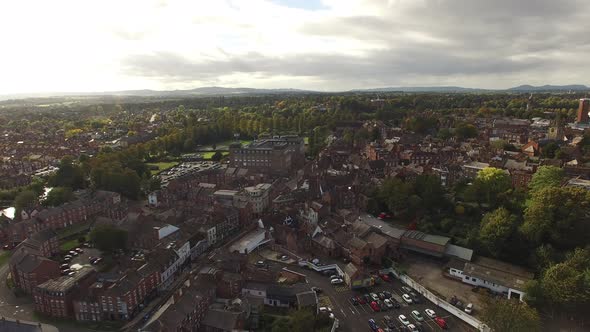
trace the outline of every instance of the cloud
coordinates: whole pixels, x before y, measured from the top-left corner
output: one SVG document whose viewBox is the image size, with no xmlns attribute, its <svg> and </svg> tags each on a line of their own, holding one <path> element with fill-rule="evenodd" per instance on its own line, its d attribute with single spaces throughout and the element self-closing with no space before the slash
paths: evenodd
<svg viewBox="0 0 590 332">
<path fill-rule="evenodd" d="M 9 14 L 0 23 L 0 30 L 9 31 L 6 43 L 18 51 L 5 53 L 0 65 L 4 83 L 0 83 L 0 92 L 18 92 L 26 89 L 43 90 L 100 90 L 153 88 L 158 89 L 184 88 L 210 84 L 261 87 L 287 87 L 332 90 L 392 85 L 443 85 L 450 84 L 489 88 L 506 87 L 523 83 L 542 84 L 589 83 L 590 69 L 585 62 L 590 50 L 590 15 L 583 0 L 443 0 L 324 0 L 302 5 L 298 1 L 234 0 L 208 2 L 164 0 L 119 2 L 110 0 L 94 3 L 89 7 L 65 0 L 56 0 L 39 11 L 52 11 L 52 17 L 34 14 L 25 26 L 19 18 L 29 12 L 29 4 L 24 0 L 11 5 L 1 4 L 0 11 Z"/>
</svg>

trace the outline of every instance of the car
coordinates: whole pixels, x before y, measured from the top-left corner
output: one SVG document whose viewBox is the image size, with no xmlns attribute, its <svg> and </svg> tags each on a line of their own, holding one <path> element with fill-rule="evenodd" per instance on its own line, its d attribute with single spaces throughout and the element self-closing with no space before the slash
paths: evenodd
<svg viewBox="0 0 590 332">
<path fill-rule="evenodd" d="M 405 315 L 404 316 L 403 314 L 398 316 L 398 320 L 405 326 L 411 325 L 410 324 L 410 322 Z"/>
<path fill-rule="evenodd" d="M 63 275 L 67 275 L 71 272 L 72 272 L 69 268 L 67 269 L 65 269 L 61 271 L 62 276 Z"/>
<path fill-rule="evenodd" d="M 71 258 L 69 259 L 73 258 L 73 256 L 69 254 L 67 254 L 63 257 L 66 258 Z"/>
<path fill-rule="evenodd" d="M 257 267 L 265 267 L 265 262 L 261 260 L 260 260 L 256 262 L 255 265 Z"/>
<path fill-rule="evenodd" d="M 104 258 L 99 257 L 91 264 L 95 265 L 99 264 L 103 259 Z"/>
<path fill-rule="evenodd" d="M 281 261 L 286 261 L 290 258 L 286 255 L 282 255 L 280 258 Z"/>
<path fill-rule="evenodd" d="M 464 311 L 469 314 L 472 314 L 473 309 L 473 305 L 474 304 L 470 303 L 465 307 Z"/>
<path fill-rule="evenodd" d="M 72 271 L 68 273 L 68 277 L 69 275 L 70 277 L 75 275 L 77 273 L 74 271 Z"/>
<path fill-rule="evenodd" d="M 373 320 L 372 318 L 368 320 L 368 323 L 371 329 L 371 330 L 376 331 L 377 331 L 378 327 L 374 319 Z"/>
<path fill-rule="evenodd" d="M 69 267 L 69 264 L 61 264 L 60 267 L 60 269 L 64 270 L 65 269 L 69 269 L 70 265 Z"/>
<path fill-rule="evenodd" d="M 357 296 L 356 295 L 356 299 L 359 304 L 365 304 L 367 303 L 364 297 L 365 296 L 359 296 L 361 295 Z"/>
<path fill-rule="evenodd" d="M 392 293 L 391 293 L 387 291 L 383 291 L 382 293 L 384 294 L 385 298 L 389 298 L 388 299 L 392 298 Z"/>
<path fill-rule="evenodd" d="M 408 324 L 410 325 L 407 325 L 407 329 L 412 332 L 419 332 L 418 327 L 417 329 L 416 325 L 412 324 Z"/>
<path fill-rule="evenodd" d="M 336 274 L 334 274 L 330 276 L 330 280 L 338 279 L 342 279 L 340 275 Z"/>
<path fill-rule="evenodd" d="M 389 300 L 391 299 L 385 299 L 384 302 L 385 306 L 389 309 L 393 309 L 394 307 L 393 303 Z"/>
<path fill-rule="evenodd" d="M 410 292 L 409 294 L 413 300 L 414 303 L 420 303 L 420 299 L 416 293 L 414 292 Z"/>
<path fill-rule="evenodd" d="M 6 250 L 10 250 L 14 247 L 11 246 L 13 245 L 7 244 L 3 246 L 3 249 Z"/>
<path fill-rule="evenodd" d="M 391 280 L 391 278 L 386 274 L 379 274 L 379 276 L 382 280 L 386 282 L 390 282 Z"/>
<path fill-rule="evenodd" d="M 330 281 L 332 285 L 339 285 L 344 283 L 345 282 L 341 279 L 333 279 Z"/>
<path fill-rule="evenodd" d="M 411 293 L 413 290 L 410 288 L 406 286 L 402 286 L 401 289 L 402 289 L 404 293 Z"/>
<path fill-rule="evenodd" d="M 321 293 L 322 291 L 322 289 L 318 287 L 314 287 L 316 286 L 312 287 L 311 286 L 311 290 L 315 292 L 317 295 L 317 293 Z"/>
<path fill-rule="evenodd" d="M 378 306 L 377 302 L 373 301 L 370 304 L 371 308 L 376 312 L 382 311 L 381 310 L 381 309 L 379 305 Z"/>
<path fill-rule="evenodd" d="M 370 303 L 372 300 L 372 299 L 369 294 L 364 294 L 363 297 L 364 298 L 366 303 Z"/>
<path fill-rule="evenodd" d="M 72 257 L 70 255 L 69 257 L 67 256 L 65 257 L 64 257 L 63 261 L 66 262 L 67 262 L 71 261 Z"/>
<path fill-rule="evenodd" d="M 384 294 L 381 292 L 377 293 L 377 294 L 380 300 L 384 300 L 386 298 Z"/>
<path fill-rule="evenodd" d="M 448 329 L 447 323 L 446 322 L 443 318 L 439 317 L 437 317 L 433 319 L 437 325 L 443 329 Z"/>
<path fill-rule="evenodd" d="M 355 306 L 359 304 L 358 299 L 357 301 L 356 297 L 352 297 L 351 299 L 351 303 Z"/>
<path fill-rule="evenodd" d="M 465 308 L 464 307 L 464 305 L 462 301 L 458 300 L 457 301 L 454 305 L 458 308 L 461 309 Z"/>
<path fill-rule="evenodd" d="M 386 331 L 380 328 L 378 328 L 376 332 L 384 332 Z"/>
<path fill-rule="evenodd" d="M 399 309 L 401 306 L 399 302 L 394 298 L 392 298 L 394 297 L 390 298 L 390 300 L 394 306 L 394 308 Z"/>
<path fill-rule="evenodd" d="M 412 298 L 407 294 L 403 294 L 402 297 L 404 301 L 408 304 L 412 304 L 413 302 Z"/>
<path fill-rule="evenodd" d="M 75 248 L 74 250 L 79 253 L 83 253 L 84 251 L 84 250 L 78 247 L 79 248 Z"/>
<path fill-rule="evenodd" d="M 332 311 L 333 310 L 329 307 L 319 307 L 318 311 L 322 313 L 329 312 L 331 313 Z"/>
<path fill-rule="evenodd" d="M 378 295 L 374 293 L 370 293 L 370 296 L 373 301 L 377 301 L 379 299 Z"/>
<path fill-rule="evenodd" d="M 424 318 L 423 317 L 418 310 L 413 310 L 411 313 L 412 317 L 416 319 L 418 321 L 424 321 Z"/>
<path fill-rule="evenodd" d="M 320 264 L 320 260 L 316 258 L 311 261 L 314 265 L 318 265 Z"/>
<path fill-rule="evenodd" d="M 429 317 L 435 319 L 433 318 L 437 317 L 436 313 L 431 309 L 425 309 L 425 314 Z"/>
</svg>

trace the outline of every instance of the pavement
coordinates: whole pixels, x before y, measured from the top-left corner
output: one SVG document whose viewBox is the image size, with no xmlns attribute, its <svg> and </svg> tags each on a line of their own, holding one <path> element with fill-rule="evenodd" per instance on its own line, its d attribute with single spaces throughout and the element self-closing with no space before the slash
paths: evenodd
<svg viewBox="0 0 590 332">
<path fill-rule="evenodd" d="M 413 324 L 417 321 L 410 315 L 411 311 L 418 310 L 425 319 L 421 322 L 423 331 L 439 331 L 443 330 L 433 321 L 425 315 L 424 310 L 428 308 L 433 310 L 446 321 L 449 328 L 447 331 L 476 331 L 472 327 L 438 307 L 419 294 L 420 303 L 408 305 L 400 298 L 404 292 L 401 288 L 403 284 L 395 278 L 392 282 L 381 282 L 370 290 L 356 291 L 351 290 L 346 286 L 334 286 L 330 284 L 329 278 L 315 271 L 300 267 L 296 264 L 287 265 L 280 262 L 268 262 L 270 269 L 280 269 L 285 266 L 294 271 L 305 274 L 309 285 L 319 287 L 323 291 L 318 295 L 320 306 L 330 307 L 340 322 L 339 331 L 369 331 L 368 319 L 374 319 L 381 328 L 386 328 L 384 317 L 389 316 L 401 325 L 397 319 L 399 315 L 404 314 Z M 353 305 L 352 297 L 380 291 L 389 291 L 401 305 L 401 309 L 393 309 L 388 311 L 374 312 L 368 304 Z"/>
</svg>

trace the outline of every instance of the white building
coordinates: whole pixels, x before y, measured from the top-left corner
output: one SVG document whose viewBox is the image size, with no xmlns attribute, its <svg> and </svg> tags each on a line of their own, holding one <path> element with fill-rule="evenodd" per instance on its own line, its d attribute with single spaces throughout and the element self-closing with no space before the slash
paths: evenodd
<svg viewBox="0 0 590 332">
<path fill-rule="evenodd" d="M 464 262 L 455 261 L 455 264 L 450 264 L 449 272 L 451 276 L 457 277 L 463 282 L 475 286 L 487 288 L 495 292 L 504 294 L 509 298 L 516 298 L 522 301 L 525 294 L 524 290 L 527 282 L 533 279 L 534 274 L 521 267 L 485 257 L 479 257 L 473 262 Z"/>
<path fill-rule="evenodd" d="M 244 192 L 240 194 L 241 198 L 251 203 L 252 205 L 253 213 L 257 214 L 261 213 L 269 206 L 270 202 L 269 198 L 272 185 L 268 183 L 260 183 L 255 186 L 249 187 L 244 188 Z"/>
</svg>

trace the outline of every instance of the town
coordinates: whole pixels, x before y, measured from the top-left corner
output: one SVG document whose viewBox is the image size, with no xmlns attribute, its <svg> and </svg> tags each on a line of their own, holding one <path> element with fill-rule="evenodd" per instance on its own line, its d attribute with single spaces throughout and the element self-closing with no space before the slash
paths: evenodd
<svg viewBox="0 0 590 332">
<path fill-rule="evenodd" d="M 57 121 L 45 121 L 36 126 L 22 119 L 24 128 L 2 127 L 2 195 L 6 209 L 0 217 L 0 242 L 3 246 L 0 294 L 0 329 L 17 326 L 63 331 L 114 330 L 155 332 L 162 331 L 439 331 L 536 330 L 540 325 L 559 326 L 544 314 L 547 305 L 582 324 L 589 279 L 582 278 L 590 263 L 588 248 L 590 196 L 589 134 L 590 99 L 569 94 L 501 94 L 485 96 L 393 93 L 380 95 L 330 96 L 195 98 L 178 105 L 134 101 L 121 105 L 84 106 L 85 111 L 68 115 L 79 128 L 61 129 Z M 254 111 L 222 109 L 224 103 L 242 106 L 242 101 Z M 43 110 L 22 115 L 26 118 L 44 117 Z"/>
</svg>

